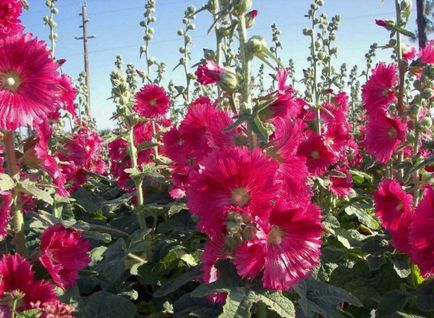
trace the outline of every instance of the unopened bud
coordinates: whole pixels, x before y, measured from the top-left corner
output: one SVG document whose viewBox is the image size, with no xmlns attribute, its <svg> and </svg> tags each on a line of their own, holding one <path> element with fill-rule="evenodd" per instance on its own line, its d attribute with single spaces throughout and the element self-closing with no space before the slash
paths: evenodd
<svg viewBox="0 0 434 318">
<path fill-rule="evenodd" d="M 252 0 L 235 0 L 234 3 L 233 7 L 235 15 L 240 16 L 244 14 L 249 10 L 251 9 L 252 5 Z"/>
<path fill-rule="evenodd" d="M 267 45 L 263 37 L 257 36 L 252 36 L 248 41 L 246 46 L 248 52 L 250 56 L 259 55 L 267 51 L 268 50 Z"/>
</svg>

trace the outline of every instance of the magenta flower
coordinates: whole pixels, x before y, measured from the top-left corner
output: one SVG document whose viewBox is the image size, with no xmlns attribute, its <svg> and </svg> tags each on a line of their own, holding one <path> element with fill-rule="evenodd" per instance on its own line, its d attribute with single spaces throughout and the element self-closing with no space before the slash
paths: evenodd
<svg viewBox="0 0 434 318">
<path fill-rule="evenodd" d="M 23 4 L 21 0 L 0 0 L 0 38 L 8 36 L 12 36 L 20 32 L 24 29 L 19 18 L 22 12 Z"/>
<path fill-rule="evenodd" d="M 397 66 L 393 64 L 386 65 L 385 63 L 379 63 L 373 71 L 371 76 L 362 88 L 362 94 L 363 104 L 369 116 L 374 115 L 378 112 L 383 110 L 396 101 L 396 97 L 394 89 L 397 82 Z"/>
<path fill-rule="evenodd" d="M 57 71 L 58 65 L 51 57 L 45 43 L 34 38 L 29 34 L 24 34 L 18 36 L 8 37 L 0 41 L 0 129 L 13 130 L 28 125 L 33 125 L 34 120 L 43 120 L 51 113 L 56 111 L 56 102 L 59 95 L 58 80 L 59 75 Z"/>
<path fill-rule="evenodd" d="M 287 290 L 306 277 L 309 273 L 320 261 L 321 236 L 323 231 L 321 224 L 321 212 L 317 206 L 311 205 L 306 209 L 290 209 L 285 203 L 279 202 L 271 212 L 269 223 L 257 231 L 256 238 L 246 241 L 236 249 L 234 262 L 238 272 L 243 277 L 253 279 L 263 271 L 262 283 L 264 287 L 276 290 Z"/>
<path fill-rule="evenodd" d="M 419 266 L 421 273 L 425 276 L 434 276 L 434 230 L 433 232 L 434 224 L 434 188 L 431 186 L 426 188 L 424 196 L 422 200 L 417 207 L 414 216 L 413 221 L 410 227 L 410 239 L 411 251 L 410 255 L 412 260 Z"/>
<path fill-rule="evenodd" d="M 39 302 L 42 303 L 58 301 L 53 285 L 45 281 L 41 281 L 35 280 L 31 265 L 28 261 L 17 254 L 13 255 L 4 254 L 0 261 L 0 274 L 1 278 L 0 287 L 0 295 L 1 299 L 7 293 L 18 291 L 24 294 L 24 298 L 17 309 L 18 312 L 28 310 L 33 308 L 35 303 Z"/>
<path fill-rule="evenodd" d="M 79 271 L 87 267 L 90 262 L 88 253 L 90 249 L 90 244 L 88 240 L 82 237 L 81 233 L 72 229 L 67 229 L 60 225 L 55 225 L 46 229 L 41 237 L 40 254 L 39 259 L 44 268 L 48 271 L 54 282 L 62 288 L 70 288 L 77 281 Z"/>
<path fill-rule="evenodd" d="M 165 115 L 168 109 L 170 99 L 165 90 L 161 87 L 157 85 L 153 84 L 151 85 L 145 85 L 136 95 L 136 102 L 134 106 L 134 111 L 140 115 L 147 118 L 154 118 Z"/>
<path fill-rule="evenodd" d="M 300 146 L 298 151 L 298 155 L 306 157 L 307 162 L 307 166 L 310 173 L 316 176 L 322 176 L 326 172 L 328 167 L 336 162 L 336 158 L 334 154 L 330 148 L 325 144 L 323 138 L 316 134 L 311 134 Z"/>
<path fill-rule="evenodd" d="M 198 67 L 195 73 L 198 82 L 203 85 L 207 85 L 217 83 L 219 82 L 222 76 L 225 72 L 225 68 L 219 66 L 218 64 L 211 60 L 206 60 L 206 62 Z"/>
<path fill-rule="evenodd" d="M 259 148 L 251 152 L 246 148 L 240 148 L 234 147 L 221 149 L 212 153 L 204 160 L 202 169 L 197 172 L 192 172 L 187 190 L 188 203 L 191 213 L 199 216 L 198 228 L 212 238 L 222 231 L 228 211 L 240 211 L 248 217 L 266 218 L 272 207 L 272 201 L 276 196 L 279 189 L 275 181 L 278 164 L 265 156 Z"/>
<path fill-rule="evenodd" d="M 368 153 L 375 157 L 376 160 L 381 163 L 386 163 L 392 156 L 402 142 L 405 141 L 407 133 L 407 125 L 402 122 L 400 118 L 390 118 L 380 112 L 376 116 L 369 119 L 366 129 L 365 142 L 365 146 Z"/>
</svg>

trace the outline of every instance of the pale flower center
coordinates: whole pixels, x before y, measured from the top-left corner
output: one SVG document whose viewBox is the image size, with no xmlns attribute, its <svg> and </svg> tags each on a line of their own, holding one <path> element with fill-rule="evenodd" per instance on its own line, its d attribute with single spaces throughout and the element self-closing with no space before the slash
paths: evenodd
<svg viewBox="0 0 434 318">
<path fill-rule="evenodd" d="M 152 99 L 149 101 L 149 105 L 153 107 L 156 106 L 157 102 L 156 99 Z"/>
<path fill-rule="evenodd" d="M 403 203 L 401 202 L 399 202 L 396 207 L 397 212 L 398 211 L 401 211 L 403 208 Z"/>
<path fill-rule="evenodd" d="M 21 84 L 21 79 L 18 74 L 17 74 L 13 72 L 8 72 L 10 73 L 6 73 L 1 76 L 2 80 L 2 88 L 13 92 L 17 90 Z"/>
<path fill-rule="evenodd" d="M 232 203 L 240 207 L 244 207 L 246 205 L 250 202 L 250 196 L 246 189 L 241 187 L 233 190 L 232 191 L 231 195 Z"/>
<path fill-rule="evenodd" d="M 320 157 L 320 156 L 319 152 L 315 150 L 316 151 L 312 151 L 310 155 L 312 159 L 319 159 Z"/>
<path fill-rule="evenodd" d="M 391 138 L 396 138 L 397 136 L 397 130 L 395 128 L 391 127 L 388 131 L 388 136 Z"/>
<path fill-rule="evenodd" d="M 274 225 L 273 225 L 271 230 L 268 235 L 268 243 L 271 245 L 279 245 L 283 242 L 282 241 L 284 235 L 284 232 L 278 227 Z"/>
</svg>

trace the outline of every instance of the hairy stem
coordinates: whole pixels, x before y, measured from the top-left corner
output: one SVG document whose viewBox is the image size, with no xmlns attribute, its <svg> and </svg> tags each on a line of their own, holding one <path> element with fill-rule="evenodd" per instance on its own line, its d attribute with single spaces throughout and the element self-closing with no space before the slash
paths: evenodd
<svg viewBox="0 0 434 318">
<path fill-rule="evenodd" d="M 26 249 L 25 240 L 24 219 L 22 209 L 22 204 L 18 190 L 13 190 L 13 199 L 12 216 L 14 236 L 14 244 L 17 252 L 21 255 L 25 257 L 27 253 Z M 15 133 L 12 131 L 5 131 L 4 134 L 4 142 L 6 158 L 9 176 L 13 177 L 19 173 L 19 169 L 15 153 Z"/>
<path fill-rule="evenodd" d="M 140 227 L 142 230 L 146 230 L 146 221 L 144 213 L 143 208 L 144 199 L 142 186 L 143 184 L 143 177 L 135 176 L 133 177 L 135 185 L 137 201 L 135 210 L 137 215 Z M 134 143 L 134 132 L 132 124 L 129 133 L 129 141 L 128 139 L 129 144 L 130 154 L 132 165 L 133 170 L 136 171 L 138 170 L 137 157 L 137 149 Z"/>
</svg>

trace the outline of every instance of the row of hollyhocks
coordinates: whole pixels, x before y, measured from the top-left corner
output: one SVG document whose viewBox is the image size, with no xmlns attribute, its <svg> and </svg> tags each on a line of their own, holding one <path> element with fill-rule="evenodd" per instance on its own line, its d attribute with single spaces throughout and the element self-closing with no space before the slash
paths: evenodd
<svg viewBox="0 0 434 318">
<path fill-rule="evenodd" d="M 0 260 L 0 312 L 3 317 L 9 317 L 28 310 L 35 310 L 43 317 L 57 316 L 72 317 L 73 308 L 60 302 L 54 286 L 66 289 L 74 285 L 78 278 L 78 272 L 87 266 L 90 261 L 89 255 L 90 243 L 82 237 L 80 232 L 57 225 L 47 228 L 42 235 L 39 249 L 33 252 L 31 257 L 27 259 L 28 254 L 25 235 L 24 214 L 35 209 L 35 200 L 23 184 L 30 184 L 35 187 L 56 188 L 56 195 L 67 197 L 86 181 L 86 172 L 105 173 L 106 165 L 101 155 L 103 140 L 91 127 L 77 117 L 76 108 L 74 102 L 77 92 L 70 78 L 61 72 L 60 67 L 64 60 L 56 61 L 44 42 L 25 32 L 20 17 L 23 7 L 21 0 L 0 0 L 2 11 L 0 19 L 0 124 L 2 145 L 0 149 L 0 171 L 3 181 L 8 180 L 8 184 L 2 183 L 0 194 L 0 234 L 3 239 L 12 236 L 16 254 L 4 254 Z M 51 281 L 36 279 L 31 263 L 48 271 Z M 24 126 L 29 130 L 28 137 L 18 133 L 22 144 L 21 148 L 16 149 L 16 131 Z M 61 123 L 64 117 L 70 118 L 73 131 L 65 135 Z M 56 126 L 60 133 L 56 136 Z M 3 172 L 10 176 L 7 180 Z"/>
</svg>

